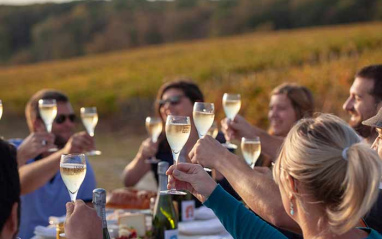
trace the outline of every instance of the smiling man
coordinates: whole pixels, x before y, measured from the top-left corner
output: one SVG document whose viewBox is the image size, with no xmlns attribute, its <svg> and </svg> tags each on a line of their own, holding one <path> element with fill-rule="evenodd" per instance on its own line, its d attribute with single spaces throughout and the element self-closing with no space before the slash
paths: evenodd
<svg viewBox="0 0 382 239">
<path fill-rule="evenodd" d="M 357 131 L 359 135 L 363 137 L 367 143 L 371 145 L 374 141 L 377 136 L 376 131 L 371 127 L 367 125 L 363 125 L 362 121 L 367 119 L 377 114 L 382 105 L 382 65 L 371 65 L 363 68 L 356 74 L 355 79 L 350 89 L 350 94 L 343 106 L 343 109 L 349 113 L 350 117 L 349 124 Z"/>
<path fill-rule="evenodd" d="M 60 174 L 60 158 L 62 154 L 77 153 L 83 153 L 95 148 L 93 138 L 85 132 L 81 132 L 75 133 L 76 119 L 72 106 L 67 96 L 61 92 L 56 90 L 46 89 L 40 91 L 33 95 L 27 104 L 25 111 L 28 125 L 31 132 L 30 136 L 22 142 L 15 140 L 11 141 L 18 149 L 17 153 L 21 155 L 28 155 L 29 160 L 27 160 L 26 164 L 19 167 L 20 180 L 21 186 L 21 214 L 20 231 L 19 236 L 22 238 L 32 238 L 34 229 L 37 225 L 45 226 L 49 225 L 48 216 L 63 216 L 66 212 L 65 204 L 70 200 L 69 194 L 64 184 Z M 46 131 L 45 126 L 39 111 L 38 102 L 41 99 L 54 99 L 57 103 L 57 115 L 52 124 L 52 137 L 47 140 L 47 138 L 42 138 L 39 134 Z M 89 163 L 87 163 L 87 172 L 83 183 L 78 192 L 78 198 L 90 202 L 92 198 L 92 191 L 96 186 L 94 173 Z M 46 150 L 55 145 L 58 149 L 58 151 L 51 153 Z M 34 140 L 26 140 L 31 137 Z"/>
</svg>

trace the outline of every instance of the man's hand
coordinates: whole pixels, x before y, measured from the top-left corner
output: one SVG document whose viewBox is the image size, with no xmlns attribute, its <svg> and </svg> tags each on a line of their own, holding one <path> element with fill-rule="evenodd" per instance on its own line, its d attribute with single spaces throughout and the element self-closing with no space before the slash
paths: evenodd
<svg viewBox="0 0 382 239">
<path fill-rule="evenodd" d="M 256 136 L 254 131 L 254 127 L 248 122 L 240 115 L 236 115 L 236 116 L 233 121 L 232 121 L 227 118 L 223 119 L 221 122 L 222 128 L 221 128 L 227 140 L 231 140 L 235 139 L 240 140 L 242 136 L 243 137 L 251 137 Z"/>
<path fill-rule="evenodd" d="M 25 164 L 27 160 L 34 158 L 41 154 L 49 149 L 54 147 L 54 141 L 55 137 L 53 134 L 45 132 L 34 132 L 29 135 L 22 143 L 18 148 L 17 153 L 17 159 L 19 167 Z"/>
<path fill-rule="evenodd" d="M 63 150 L 65 154 L 76 153 L 83 153 L 95 149 L 94 140 L 89 134 L 83 131 L 75 134 L 69 139 Z"/>
<path fill-rule="evenodd" d="M 230 155 L 234 156 L 224 147 L 216 140 L 210 136 L 207 135 L 202 138 L 198 140 L 189 154 L 189 158 L 190 158 L 192 163 L 197 163 L 203 166 L 203 167 L 207 167 L 211 168 L 218 169 L 218 165 L 223 157 L 229 157 Z"/>
<path fill-rule="evenodd" d="M 205 202 L 217 186 L 216 182 L 204 171 L 203 167 L 197 164 L 179 163 L 179 164 L 171 166 L 165 174 L 170 175 L 168 185 L 168 189 L 175 188 L 178 190 L 186 190 L 190 192 L 197 198 L 202 202 Z"/>
<path fill-rule="evenodd" d="M 71 239 L 102 239 L 102 222 L 100 217 L 96 213 L 95 209 L 89 207 L 81 200 L 78 200 L 74 203 L 70 202 L 66 204 L 67 215 L 66 213 L 65 230 L 66 238 Z"/>
</svg>

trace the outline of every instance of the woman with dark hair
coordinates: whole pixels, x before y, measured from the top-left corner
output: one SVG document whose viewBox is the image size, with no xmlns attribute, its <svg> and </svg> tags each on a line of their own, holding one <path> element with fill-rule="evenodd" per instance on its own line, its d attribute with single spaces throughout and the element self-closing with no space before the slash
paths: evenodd
<svg viewBox="0 0 382 239">
<path fill-rule="evenodd" d="M 190 80 L 180 80 L 168 82 L 161 86 L 157 95 L 155 105 L 156 112 L 162 120 L 164 125 L 168 115 L 189 116 L 192 121 L 193 106 L 195 102 L 204 102 L 204 97 L 201 91 L 197 85 Z M 164 132 L 163 131 L 156 144 L 152 142 L 151 137 L 143 141 L 135 157 L 125 168 L 123 174 L 124 186 L 133 186 L 148 172 L 152 170 L 155 175 L 156 180 L 158 180 L 157 169 L 157 164 L 146 164 L 145 160 L 154 156 L 163 161 L 167 161 L 171 166 L 173 163 L 173 159 L 170 147 L 166 139 Z M 192 148 L 198 139 L 198 134 L 195 126 L 192 124 L 190 136 L 188 140 L 180 154 L 180 161 L 189 161 L 188 157 L 188 153 Z M 220 142 L 225 142 L 224 135 L 220 132 L 216 139 Z"/>
</svg>

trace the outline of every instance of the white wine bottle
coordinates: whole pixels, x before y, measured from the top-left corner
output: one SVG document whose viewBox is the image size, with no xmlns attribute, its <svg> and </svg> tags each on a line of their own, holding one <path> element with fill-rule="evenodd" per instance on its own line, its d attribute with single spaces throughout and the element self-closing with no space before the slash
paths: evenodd
<svg viewBox="0 0 382 239">
<path fill-rule="evenodd" d="M 167 179 L 166 172 L 169 166 L 168 162 L 161 162 L 158 164 L 159 188 L 154 210 L 152 225 L 153 223 L 153 238 L 158 239 L 178 239 L 178 221 L 174 206 L 172 202 L 172 198 L 170 194 L 160 193 L 167 190 Z"/>
<path fill-rule="evenodd" d="M 110 236 L 107 228 L 106 215 L 105 211 L 106 197 L 106 193 L 105 189 L 99 188 L 93 190 L 93 203 L 94 207 L 96 210 L 98 215 L 102 220 L 103 235 L 103 239 L 110 239 Z"/>
</svg>

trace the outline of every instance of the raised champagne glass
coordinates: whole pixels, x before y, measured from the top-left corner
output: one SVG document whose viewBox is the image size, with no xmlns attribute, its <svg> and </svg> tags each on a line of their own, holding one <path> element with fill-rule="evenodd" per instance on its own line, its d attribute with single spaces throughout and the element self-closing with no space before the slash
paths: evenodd
<svg viewBox="0 0 382 239">
<path fill-rule="evenodd" d="M 186 143 L 189 137 L 191 130 L 191 122 L 190 117 L 184 116 L 178 116 L 168 115 L 167 117 L 165 129 L 166 135 L 167 140 L 171 148 L 174 162 L 175 166 L 178 161 L 180 152 Z M 186 193 L 181 191 L 177 191 L 176 189 L 171 189 L 163 192 L 164 193 L 179 195 L 186 195 Z"/>
<path fill-rule="evenodd" d="M 239 111 L 241 106 L 241 98 L 240 94 L 233 94 L 225 93 L 222 100 L 224 111 L 227 117 L 232 122 Z M 228 140 L 223 145 L 223 146 L 229 149 L 237 149 L 237 145 L 233 144 Z"/>
<path fill-rule="evenodd" d="M 3 105 L 1 99 L 0 101 L 0 120 L 1 120 L 3 112 Z"/>
<path fill-rule="evenodd" d="M 83 107 L 80 109 L 81 117 L 82 121 L 86 129 L 86 130 L 91 137 L 94 137 L 94 134 L 95 128 L 98 122 L 98 117 L 97 108 L 95 107 Z M 85 153 L 90 156 L 101 155 L 101 151 L 97 150 L 92 150 L 88 152 Z"/>
<path fill-rule="evenodd" d="M 61 156 L 60 165 L 60 170 L 61 176 L 69 192 L 72 203 L 75 201 L 79 189 L 84 180 L 86 173 L 86 156 L 83 154 L 65 154 Z"/>
<path fill-rule="evenodd" d="M 38 101 L 39 111 L 40 115 L 46 127 L 47 132 L 50 133 L 52 132 L 52 128 L 53 122 L 57 115 L 57 104 L 55 99 L 41 99 Z M 55 147 L 48 149 L 48 152 L 54 152 L 58 150 L 56 147 Z"/>
<path fill-rule="evenodd" d="M 145 123 L 146 129 L 148 133 L 151 137 L 152 142 L 155 143 L 157 142 L 158 138 L 162 131 L 163 126 L 161 118 L 157 117 L 146 117 Z M 144 162 L 149 163 L 159 163 L 160 161 L 154 156 Z"/>
<path fill-rule="evenodd" d="M 248 165 L 250 165 L 251 168 L 255 168 L 254 167 L 260 155 L 261 151 L 261 145 L 260 138 L 258 137 L 254 137 L 250 138 L 242 137 L 241 144 L 241 148 L 244 158 Z"/>
<path fill-rule="evenodd" d="M 212 103 L 199 102 L 195 102 L 193 108 L 193 120 L 199 136 L 200 139 L 206 135 L 207 135 L 208 131 L 212 125 L 214 121 L 215 112 L 214 109 L 214 104 Z M 207 168 L 203 168 L 207 171 L 211 171 L 211 169 Z"/>
</svg>

